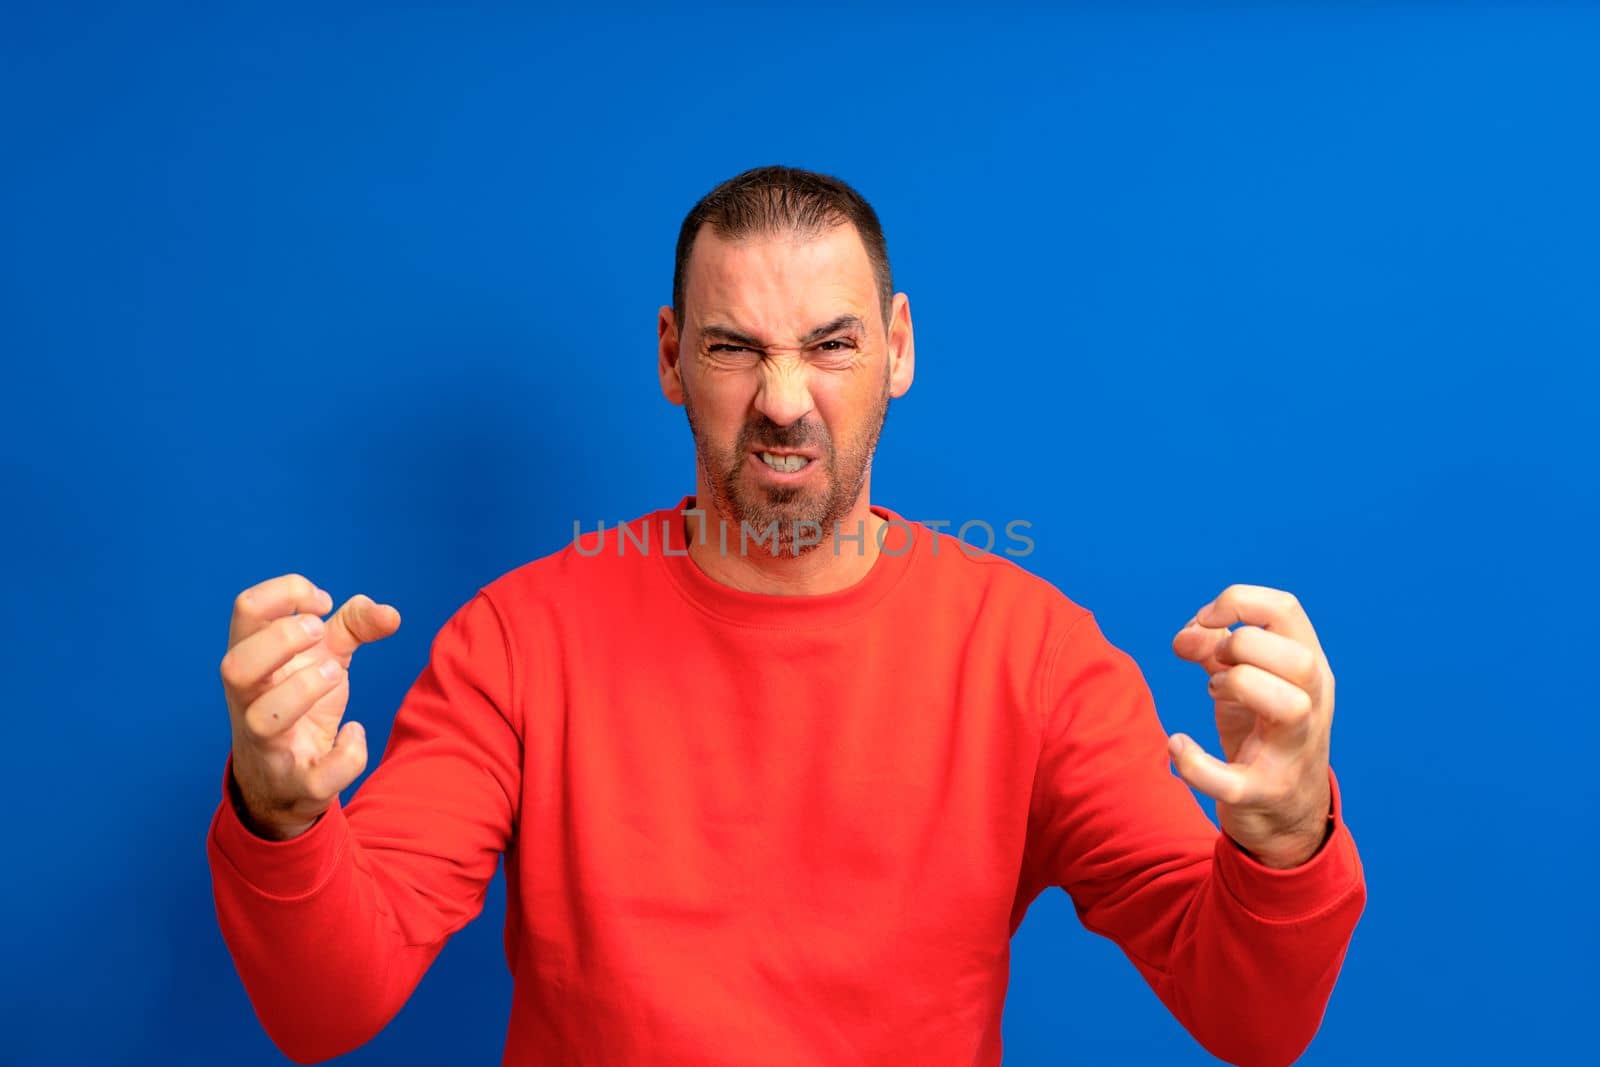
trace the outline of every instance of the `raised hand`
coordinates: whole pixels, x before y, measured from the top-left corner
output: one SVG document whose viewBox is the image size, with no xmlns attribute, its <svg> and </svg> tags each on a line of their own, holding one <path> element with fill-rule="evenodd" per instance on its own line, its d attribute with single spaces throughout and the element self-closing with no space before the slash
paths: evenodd
<svg viewBox="0 0 1600 1067">
<path fill-rule="evenodd" d="M 1218 822 L 1225 833 L 1263 864 L 1280 868 L 1296 866 L 1317 853 L 1330 827 L 1329 747 L 1334 704 L 1334 676 L 1310 622 L 1297 599 L 1289 592 L 1256 585 L 1231 585 L 1198 612 L 1173 638 L 1173 651 L 1180 657 L 1200 664 L 1208 673 L 1224 760 L 1218 760 L 1181 732 L 1169 736 L 1169 752 L 1176 771 L 1187 784 L 1217 801 Z"/>
<path fill-rule="evenodd" d="M 234 602 L 228 648 L 219 666 L 233 733 L 233 772 L 251 829 L 265 837 L 285 840 L 305 831 L 365 768 L 368 757 L 364 728 L 354 720 L 341 725 L 349 695 L 348 672 L 354 652 L 362 644 L 391 635 L 401 625 L 398 610 L 359 594 L 346 601 L 329 621 L 319 617 L 332 609 L 331 596 L 297 573 L 269 579 L 240 593 Z"/>
</svg>

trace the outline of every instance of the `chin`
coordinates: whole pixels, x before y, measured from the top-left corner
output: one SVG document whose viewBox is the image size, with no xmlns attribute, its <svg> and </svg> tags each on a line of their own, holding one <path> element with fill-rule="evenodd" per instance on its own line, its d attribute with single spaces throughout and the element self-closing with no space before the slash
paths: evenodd
<svg viewBox="0 0 1600 1067">
<path fill-rule="evenodd" d="M 779 538 L 786 546 L 793 536 L 795 522 L 812 521 L 825 533 L 827 526 L 827 493 L 813 490 L 775 489 L 768 487 L 742 487 L 733 500 L 738 514 L 729 517 L 733 522 L 747 522 L 752 529 L 761 530 L 775 520 L 779 525 Z"/>
</svg>

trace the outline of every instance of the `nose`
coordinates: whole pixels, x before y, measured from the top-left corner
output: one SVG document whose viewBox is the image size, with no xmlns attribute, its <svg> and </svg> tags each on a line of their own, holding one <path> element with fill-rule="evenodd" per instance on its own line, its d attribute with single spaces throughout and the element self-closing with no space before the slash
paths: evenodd
<svg viewBox="0 0 1600 1067">
<path fill-rule="evenodd" d="M 804 361 L 797 358 L 776 358 L 765 364 L 754 402 L 755 409 L 779 426 L 786 426 L 804 419 L 814 408 L 814 402 L 810 391 L 807 370 Z"/>
</svg>

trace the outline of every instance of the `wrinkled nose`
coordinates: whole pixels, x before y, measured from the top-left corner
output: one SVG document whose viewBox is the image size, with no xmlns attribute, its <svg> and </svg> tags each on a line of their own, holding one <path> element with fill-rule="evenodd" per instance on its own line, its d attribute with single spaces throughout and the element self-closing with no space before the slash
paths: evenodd
<svg viewBox="0 0 1600 1067">
<path fill-rule="evenodd" d="M 769 362 L 763 370 L 762 379 L 754 400 L 755 409 L 779 426 L 788 426 L 805 418 L 814 408 L 814 401 L 810 392 L 807 372 L 803 361 L 796 359 L 780 359 Z"/>
</svg>

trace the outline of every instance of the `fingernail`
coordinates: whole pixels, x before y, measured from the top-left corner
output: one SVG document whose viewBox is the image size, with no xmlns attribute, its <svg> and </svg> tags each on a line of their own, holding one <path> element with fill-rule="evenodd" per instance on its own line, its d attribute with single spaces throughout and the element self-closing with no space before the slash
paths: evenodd
<svg viewBox="0 0 1600 1067">
<path fill-rule="evenodd" d="M 336 661 L 331 659 L 323 662 L 319 667 L 319 672 L 325 677 L 329 679 L 336 679 L 342 672 L 342 666 Z"/>
<path fill-rule="evenodd" d="M 319 617 L 309 614 L 301 614 L 299 618 L 300 624 L 309 636 L 318 636 L 324 631 L 324 623 Z"/>
</svg>

